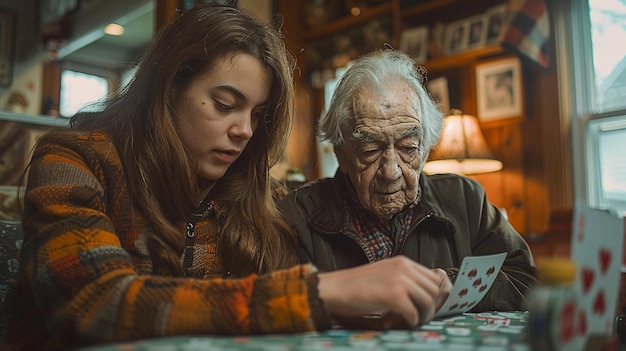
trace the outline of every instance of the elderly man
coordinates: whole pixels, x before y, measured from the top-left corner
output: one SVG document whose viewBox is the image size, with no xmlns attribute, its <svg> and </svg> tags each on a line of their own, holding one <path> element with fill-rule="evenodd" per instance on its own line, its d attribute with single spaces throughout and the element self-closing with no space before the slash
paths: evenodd
<svg viewBox="0 0 626 351">
<path fill-rule="evenodd" d="M 443 125 L 443 115 L 423 86 L 424 78 L 407 55 L 391 48 L 359 58 L 347 69 L 337 87 L 327 113 L 319 126 L 321 135 L 332 143 L 340 167 L 334 178 L 313 181 L 290 193 L 281 204 L 281 210 L 295 230 L 312 262 L 322 271 L 330 271 L 374 262 L 396 256 L 405 256 L 430 269 L 443 269 L 453 284 L 463 257 L 507 252 L 507 256 L 499 274 L 487 295 L 472 311 L 498 310 L 502 311 L 522 309 L 525 294 L 536 281 L 536 271 L 531 253 L 526 243 L 496 207 L 488 202 L 484 189 L 477 182 L 465 177 L 450 174 L 429 176 L 422 172 L 430 149 L 437 144 Z"/>
</svg>

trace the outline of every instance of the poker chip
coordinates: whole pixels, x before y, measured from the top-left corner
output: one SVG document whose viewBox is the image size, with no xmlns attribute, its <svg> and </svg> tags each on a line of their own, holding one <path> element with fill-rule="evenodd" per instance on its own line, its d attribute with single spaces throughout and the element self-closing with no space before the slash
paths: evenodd
<svg viewBox="0 0 626 351">
<path fill-rule="evenodd" d="M 445 325 L 447 324 L 443 321 L 434 320 L 432 321 L 425 325 Z"/>
<path fill-rule="evenodd" d="M 466 345 L 464 344 L 459 343 L 457 344 L 448 344 L 446 350 L 447 351 L 474 351 L 475 349 L 473 344 Z"/>
<path fill-rule="evenodd" d="M 468 345 L 473 347 L 474 345 L 474 339 L 470 336 L 452 336 L 448 338 L 448 345 L 453 344 L 457 344 Z"/>
<path fill-rule="evenodd" d="M 508 347 L 504 346 L 483 345 L 482 345 L 474 349 L 476 351 L 508 351 Z"/>
<path fill-rule="evenodd" d="M 412 334 L 415 341 L 421 341 L 431 343 L 439 343 L 445 340 L 445 336 L 437 332 L 433 331 L 417 331 Z"/>
<path fill-rule="evenodd" d="M 426 330 L 440 330 L 444 329 L 445 325 L 433 325 L 429 324 L 421 327 L 421 329 Z"/>
<path fill-rule="evenodd" d="M 498 346 L 505 346 L 509 345 L 509 339 L 508 337 L 500 336 L 488 336 L 481 338 L 481 345 Z"/>
<path fill-rule="evenodd" d="M 378 340 L 374 339 L 350 339 L 348 342 L 349 345 L 357 348 L 366 349 L 379 349 L 380 343 Z"/>
<path fill-rule="evenodd" d="M 523 332 L 523 328 L 516 328 L 506 327 L 502 327 L 498 329 L 498 333 L 499 332 L 511 334 L 519 334 Z"/>
<path fill-rule="evenodd" d="M 401 342 L 411 340 L 411 336 L 410 335 L 407 331 L 389 331 L 385 333 L 380 335 L 379 334 L 379 338 L 387 342 Z"/>
<path fill-rule="evenodd" d="M 441 345 L 426 344 L 418 342 L 407 342 L 405 343 L 395 343 L 383 344 L 386 350 L 421 351 L 437 351 L 441 350 Z"/>
<path fill-rule="evenodd" d="M 324 333 L 325 336 L 336 338 L 337 337 L 349 337 L 351 333 L 350 332 L 349 330 L 335 329 L 331 330 L 329 330 Z"/>
<path fill-rule="evenodd" d="M 471 333 L 471 329 L 467 328 L 455 327 L 450 327 L 446 329 L 446 333 L 450 335 L 457 336 L 469 336 Z"/>
<path fill-rule="evenodd" d="M 446 347 L 446 351 L 474 351 L 474 345 L 453 344 L 452 344 L 449 344 L 447 348 Z"/>
<path fill-rule="evenodd" d="M 500 327 L 500 326 L 493 324 L 485 324 L 477 327 L 476 328 L 477 330 L 484 331 L 495 331 L 499 329 Z"/>
<path fill-rule="evenodd" d="M 527 344 L 523 344 L 518 343 L 510 345 L 510 351 L 530 351 L 530 346 Z"/>
</svg>

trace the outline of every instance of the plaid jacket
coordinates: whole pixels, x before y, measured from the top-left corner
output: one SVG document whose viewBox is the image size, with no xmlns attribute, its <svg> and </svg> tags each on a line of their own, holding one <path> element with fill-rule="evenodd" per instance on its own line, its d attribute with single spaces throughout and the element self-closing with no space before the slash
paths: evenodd
<svg viewBox="0 0 626 351">
<path fill-rule="evenodd" d="M 309 331 L 328 327 L 329 321 L 317 295 L 317 278 L 315 266 L 304 265 L 262 276 L 253 275 L 242 279 L 223 280 L 219 256 L 215 254 L 215 229 L 209 218 L 203 218 L 197 223 L 192 271 L 195 278 L 158 276 L 152 272 L 152 263 L 145 238 L 150 226 L 133 205 L 117 151 L 105 134 L 95 132 L 88 134 L 71 131 L 62 131 L 44 135 L 35 151 L 26 194 L 23 220 L 24 240 L 21 255 L 21 275 L 9 294 L 5 306 L 10 319 L 6 339 L 9 350 L 45 350 L 68 349 L 97 343 L 182 334 L 242 334 Z"/>
</svg>

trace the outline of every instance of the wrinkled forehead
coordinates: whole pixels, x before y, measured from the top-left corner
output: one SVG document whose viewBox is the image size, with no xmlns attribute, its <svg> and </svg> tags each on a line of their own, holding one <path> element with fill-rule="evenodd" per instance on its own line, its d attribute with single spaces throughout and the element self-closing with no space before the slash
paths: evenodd
<svg viewBox="0 0 626 351">
<path fill-rule="evenodd" d="M 421 125 L 421 117 L 419 109 L 419 101 L 416 93 L 406 81 L 399 78 L 385 80 L 380 86 L 376 86 L 366 85 L 357 90 L 353 99 L 353 126 L 355 133 L 358 129 L 379 128 L 411 128 L 410 125 Z"/>
</svg>

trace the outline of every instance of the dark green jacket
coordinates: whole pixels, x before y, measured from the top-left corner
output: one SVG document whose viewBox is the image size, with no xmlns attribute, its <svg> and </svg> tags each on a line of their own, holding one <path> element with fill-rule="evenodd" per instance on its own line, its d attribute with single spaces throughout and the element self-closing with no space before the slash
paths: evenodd
<svg viewBox="0 0 626 351">
<path fill-rule="evenodd" d="M 395 248 L 395 255 L 405 255 L 430 268 L 444 268 L 453 281 L 463 258 L 467 256 L 475 256 L 508 252 L 500 273 L 487 295 L 472 311 L 497 310 L 501 311 L 520 310 L 524 308 L 524 298 L 530 287 L 536 283 L 536 271 L 530 249 L 523 239 L 503 216 L 497 207 L 488 202 L 484 189 L 478 182 L 468 178 L 450 174 L 431 176 L 422 173 L 420 181 L 421 191 L 418 217 L 403 245 Z M 359 237 L 350 223 L 347 197 L 348 192 L 344 189 L 344 176 L 339 170 L 335 177 L 316 181 L 305 185 L 291 192 L 281 203 L 281 209 L 287 220 L 297 232 L 304 249 L 314 264 L 322 271 L 330 271 L 372 262 L 375 256 L 368 248 L 360 244 Z"/>
</svg>

